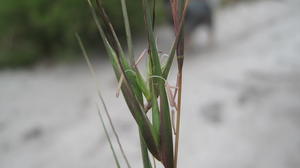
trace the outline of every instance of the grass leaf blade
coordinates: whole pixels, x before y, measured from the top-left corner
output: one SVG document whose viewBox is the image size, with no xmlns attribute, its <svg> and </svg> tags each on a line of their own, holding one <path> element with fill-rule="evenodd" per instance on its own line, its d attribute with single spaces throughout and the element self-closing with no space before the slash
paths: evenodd
<svg viewBox="0 0 300 168">
<path fill-rule="evenodd" d="M 117 157 L 116 153 L 113 146 L 109 135 L 106 127 L 104 121 L 103 117 L 100 111 L 100 108 L 97 103 L 98 114 L 101 121 L 101 123 L 103 127 L 105 134 L 106 137 L 109 143 L 111 151 L 112 151 L 113 155 L 117 168 L 120 168 L 120 164 Z"/>
<path fill-rule="evenodd" d="M 165 88 L 164 86 L 160 86 L 159 90 L 160 92 L 160 123 L 161 121 L 160 128 L 160 143 L 161 151 L 162 163 L 164 164 L 165 168 L 172 168 L 174 167 L 173 152 L 173 140 L 172 129 L 170 113 L 168 100 Z"/>
<path fill-rule="evenodd" d="M 96 85 L 97 92 L 100 100 L 105 111 L 105 113 L 108 119 L 110 125 L 112 129 L 122 155 L 126 163 L 128 168 L 131 168 L 130 164 L 128 160 L 122 145 L 121 144 L 120 140 L 113 123 L 111 117 L 109 113 L 103 97 L 99 88 L 98 89 L 99 83 L 99 81 L 97 80 L 95 71 L 87 54 L 85 47 L 84 47 L 82 42 L 78 34 L 76 34 L 76 37 L 78 41 L 82 51 L 87 63 L 93 78 L 94 78 Z M 103 117 L 101 116 L 100 116 L 101 118 Z M 100 113 L 99 115 L 101 115 Z"/>
<path fill-rule="evenodd" d="M 121 3 L 123 16 L 125 28 L 127 41 L 128 49 L 129 60 L 131 65 L 133 66 L 135 64 L 133 52 L 132 42 L 132 38 L 130 26 L 129 19 L 128 15 L 127 8 L 125 0 L 121 0 Z"/>
<path fill-rule="evenodd" d="M 144 168 L 152 168 L 152 166 L 149 158 L 147 146 L 143 137 L 141 134 L 141 133 L 139 130 L 140 143 L 142 155 L 143 165 Z"/>
</svg>

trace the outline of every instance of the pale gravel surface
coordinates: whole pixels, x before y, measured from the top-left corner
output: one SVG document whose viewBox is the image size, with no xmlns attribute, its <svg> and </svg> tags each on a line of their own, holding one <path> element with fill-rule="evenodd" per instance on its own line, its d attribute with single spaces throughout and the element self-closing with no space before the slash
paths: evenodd
<svg viewBox="0 0 300 168">
<path fill-rule="evenodd" d="M 193 49 L 186 59 L 184 85 L 180 167 L 193 168 L 300 168 L 300 18 L 300 2 L 296 0 L 289 1 L 285 0 L 277 1 L 272 0 L 247 4 L 241 4 L 219 11 L 217 15 L 217 31 L 215 48 L 207 49 L 201 44 Z M 30 70 L 6 70 L 0 72 L 0 168 L 101 168 L 114 167 L 112 156 L 100 125 L 95 106 L 96 99 L 95 88 L 86 66 L 82 65 L 59 65 L 52 67 L 39 66 Z M 116 86 L 110 66 L 106 61 L 96 62 L 98 73 L 102 78 L 100 87 L 104 95 L 123 143 L 133 166 L 137 168 L 141 166 L 136 128 L 122 98 L 116 99 L 114 95 Z M 200 30 L 195 36 L 194 43 L 201 43 L 202 32 Z M 162 29 L 160 34 L 166 35 L 168 30 Z"/>
</svg>

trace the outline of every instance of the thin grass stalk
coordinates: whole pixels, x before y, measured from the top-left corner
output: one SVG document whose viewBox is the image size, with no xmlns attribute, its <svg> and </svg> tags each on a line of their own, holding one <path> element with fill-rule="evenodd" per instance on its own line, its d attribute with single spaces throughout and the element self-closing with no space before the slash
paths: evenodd
<svg viewBox="0 0 300 168">
<path fill-rule="evenodd" d="M 101 37 L 105 46 L 105 48 L 107 52 L 110 56 L 111 58 L 112 54 L 112 47 L 108 40 L 102 27 L 99 21 L 98 21 L 96 13 L 94 9 L 90 0 L 87 0 L 87 1 L 89 5 L 90 10 L 92 14 L 93 19 L 96 25 L 97 29 L 98 30 Z"/>
<path fill-rule="evenodd" d="M 135 64 L 133 50 L 132 42 L 132 38 L 130 26 L 129 19 L 128 15 L 127 8 L 125 0 L 121 0 L 121 3 L 123 16 L 125 28 L 127 41 L 128 50 L 129 60 L 131 65 L 133 66 Z"/>
<path fill-rule="evenodd" d="M 97 103 L 98 114 L 101 121 L 101 123 L 103 127 L 105 134 L 110 146 L 111 150 L 113 154 L 113 155 L 117 168 L 120 168 L 120 164 L 119 162 L 115 151 L 110 138 L 106 127 L 104 123 L 104 120 L 102 115 L 100 111 L 100 108 Z"/>
<path fill-rule="evenodd" d="M 144 15 L 146 27 L 145 27 L 147 31 L 148 35 L 149 47 L 149 51 L 151 66 L 153 67 L 152 71 L 155 73 L 151 75 L 161 75 L 161 69 L 158 51 L 156 44 L 154 32 L 153 28 L 153 19 L 152 21 L 153 16 L 151 16 L 152 12 L 149 8 L 149 0 L 143 0 Z"/>
<path fill-rule="evenodd" d="M 129 19 L 127 9 L 126 2 L 125 0 L 121 0 L 122 11 L 124 22 L 126 34 L 128 48 L 128 52 L 130 64 L 132 69 L 135 71 L 137 79 L 137 85 L 140 90 L 147 95 L 147 90 L 144 83 L 142 76 L 139 71 L 135 63 L 134 58 L 132 43 L 132 37 L 131 32 Z M 143 99 L 141 94 L 139 99 L 142 105 Z M 149 96 L 147 96 L 146 97 L 149 101 Z M 139 93 L 140 92 L 136 93 L 139 94 Z M 111 27 L 113 26 L 109 26 Z M 110 28 L 112 29 L 114 28 Z"/>
<path fill-rule="evenodd" d="M 107 116 L 109 120 L 109 122 L 111 126 L 116 138 L 122 154 L 125 160 L 127 165 L 129 168 L 131 167 L 125 153 L 121 144 L 118 136 L 112 122 L 111 118 L 109 114 L 105 102 L 104 104 L 104 100 L 100 91 L 97 86 L 97 88 L 99 97 L 105 110 Z M 84 48 L 79 36 L 77 34 L 76 36 L 78 39 L 80 45 L 84 54 L 84 56 L 89 67 L 92 75 L 97 83 L 99 83 L 96 78 L 96 74 L 94 68 L 93 68 L 89 58 L 88 57 L 85 49 Z M 148 151 L 145 142 L 143 141 L 145 140 L 141 141 L 141 146 L 143 155 L 143 159 L 145 163 L 144 164 L 145 168 L 152 168 L 149 159 L 148 155 Z M 115 153 L 115 151 L 112 152 Z M 140 136 L 142 137 L 141 134 Z M 101 117 L 102 119 L 102 116 Z"/>
<path fill-rule="evenodd" d="M 101 101 L 105 111 L 105 113 L 107 117 L 111 127 L 113 131 L 113 133 L 117 141 L 117 143 L 121 152 L 122 155 L 125 161 L 128 168 L 131 168 L 131 166 L 127 157 L 124 150 L 119 138 L 119 137 L 117 133 L 111 118 L 110 114 L 108 112 L 106 104 L 105 105 L 103 97 L 100 97 Z"/>
<path fill-rule="evenodd" d="M 170 0 L 171 9 L 173 20 L 173 21 L 175 32 L 179 32 L 178 31 L 176 27 L 177 24 L 178 26 L 178 20 L 179 18 L 177 17 L 178 11 L 178 0 Z"/>
<path fill-rule="evenodd" d="M 112 37 L 112 41 L 110 41 L 110 45 L 112 46 L 119 56 L 122 56 L 122 60 L 126 60 L 125 56 L 124 51 L 119 40 L 115 31 L 109 19 L 107 14 L 104 9 L 102 5 L 102 0 L 98 0 L 96 1 L 99 9 L 100 9 L 99 12 L 106 25 L 106 26 L 109 30 Z M 91 0 L 88 0 L 89 4 L 90 4 L 90 8 L 92 12 L 93 18 L 96 21 L 94 22 L 98 22 L 98 23 L 97 27 L 102 29 L 102 27 L 98 20 L 96 12 L 90 1 Z"/>
<path fill-rule="evenodd" d="M 178 96 L 177 98 L 178 108 L 176 116 L 176 125 L 175 146 L 174 167 L 175 168 L 177 168 L 178 162 L 179 144 L 180 130 L 181 114 L 182 94 L 182 80 L 183 72 L 184 52 L 184 32 L 180 34 L 180 40 L 177 47 L 177 54 L 178 74 Z M 178 9 L 179 7 L 178 13 L 178 17 L 184 18 L 183 14 L 185 13 L 183 12 L 187 7 L 188 3 L 189 5 L 189 0 L 180 0 L 180 1 L 178 4 Z"/>
<path fill-rule="evenodd" d="M 87 54 L 86 49 L 85 49 L 81 40 L 78 34 L 76 34 L 76 37 L 79 43 L 85 59 L 87 63 L 92 76 L 95 82 L 98 95 L 104 109 L 104 110 L 109 122 L 109 124 L 111 127 L 113 131 L 113 133 L 117 141 L 117 143 L 121 152 L 122 155 L 126 163 L 128 168 L 131 168 L 130 164 L 124 150 L 119 138 L 119 137 L 115 128 L 113 122 L 109 113 L 105 102 L 101 92 L 98 86 L 99 86 L 99 82 L 96 77 L 96 73 Z M 102 119 L 102 116 L 101 117 Z"/>
<path fill-rule="evenodd" d="M 143 163 L 143 167 L 146 168 L 152 168 L 152 166 L 149 158 L 148 149 L 144 139 L 139 129 L 139 134 L 140 144 L 142 157 Z"/>
<path fill-rule="evenodd" d="M 176 28 L 177 26 L 175 33 L 176 37 L 174 42 L 171 48 L 170 54 L 166 64 L 163 69 L 163 78 L 167 79 L 168 76 L 171 68 L 172 63 L 176 53 L 178 45 L 181 39 L 181 36 L 179 35 L 183 34 L 183 27 L 185 19 L 186 13 L 187 8 L 189 3 L 189 0 L 187 0 L 184 7 L 183 12 L 183 13 L 179 22 L 179 26 L 175 25 Z"/>
<path fill-rule="evenodd" d="M 174 168 L 177 168 L 178 161 L 179 145 L 180 129 L 181 113 L 181 106 L 182 100 L 181 102 L 182 92 L 182 70 L 179 74 L 178 72 L 178 96 L 177 103 L 178 109 L 176 115 L 176 122 L 175 126 L 176 124 L 175 133 L 176 131 L 175 138 L 175 147 L 174 164 Z"/>
</svg>

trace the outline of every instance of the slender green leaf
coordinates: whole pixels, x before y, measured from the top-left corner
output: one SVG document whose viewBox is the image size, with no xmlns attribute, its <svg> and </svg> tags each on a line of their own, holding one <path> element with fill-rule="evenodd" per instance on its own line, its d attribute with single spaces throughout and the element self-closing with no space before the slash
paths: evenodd
<svg viewBox="0 0 300 168">
<path fill-rule="evenodd" d="M 136 81 L 138 85 L 138 86 L 143 93 L 148 102 L 152 101 L 151 100 L 151 94 L 149 89 L 147 85 L 140 72 L 137 72 L 136 77 Z"/>
<path fill-rule="evenodd" d="M 141 134 L 141 131 L 139 131 L 140 142 L 142 157 L 143 163 L 143 167 L 146 168 L 152 168 L 151 163 L 149 159 L 148 151 L 147 146 L 143 137 Z"/>
<path fill-rule="evenodd" d="M 138 99 L 134 94 L 134 93 L 131 87 L 129 86 L 128 81 L 128 77 L 124 70 L 124 68 L 120 63 L 120 57 L 118 62 L 121 70 L 121 72 L 124 76 L 124 81 L 121 88 L 126 102 L 141 131 L 141 132 L 150 151 L 155 157 L 159 158 L 158 143 L 155 137 L 155 133 L 154 129 L 146 115 L 143 108 L 138 101 Z"/>
<path fill-rule="evenodd" d="M 99 81 L 97 80 L 95 71 L 88 56 L 85 48 L 78 34 L 76 34 L 76 37 L 79 43 L 89 68 L 93 78 L 94 78 L 96 85 L 98 95 L 103 106 L 110 125 L 113 131 L 114 135 L 116 139 L 122 155 L 126 163 L 128 168 L 131 168 L 130 164 L 128 160 L 122 145 L 121 144 L 120 140 L 113 123 L 109 113 L 103 97 L 101 93 L 99 87 L 98 89 L 99 83 Z M 102 119 L 101 113 L 99 114 L 101 118 Z M 100 111 L 98 112 L 100 113 Z"/>
<path fill-rule="evenodd" d="M 98 114 L 100 118 L 101 122 L 101 123 L 105 132 L 105 135 L 109 143 L 111 150 L 113 154 L 113 155 L 117 168 L 120 168 L 120 165 L 115 151 L 110 138 L 106 127 L 104 123 L 104 121 L 101 113 L 100 110 L 99 106 L 97 104 Z"/>
<path fill-rule="evenodd" d="M 105 10 L 104 10 L 103 6 L 101 2 L 101 0 L 96 0 L 97 4 L 99 11 L 98 9 L 101 18 L 104 23 L 105 24 L 109 31 L 109 33 L 112 38 L 112 40 L 110 42 L 111 45 L 117 53 L 117 55 L 121 56 L 122 57 L 122 61 L 124 61 L 126 60 L 124 52 L 120 42 L 112 25 Z M 97 16 L 95 9 L 90 2 L 90 6 L 93 16 L 94 20 L 98 22 L 99 22 Z M 91 0 L 87 0 L 89 1 Z"/>
<path fill-rule="evenodd" d="M 173 140 L 171 120 L 169 106 L 168 100 L 165 88 L 166 87 L 160 86 L 159 90 L 160 92 L 160 123 L 161 121 L 160 128 L 160 140 L 161 153 L 162 161 L 165 167 L 166 168 L 173 168 L 174 164 L 173 155 Z"/>
<path fill-rule="evenodd" d="M 132 66 L 133 66 L 135 62 L 134 61 L 133 49 L 132 44 L 132 39 L 130 27 L 129 19 L 127 11 L 127 8 L 125 0 L 121 0 L 122 11 L 123 15 L 124 22 L 126 33 L 127 42 L 128 48 L 128 53 L 130 62 Z"/>
<path fill-rule="evenodd" d="M 152 83 L 151 93 L 152 91 L 152 98 L 151 102 L 152 108 L 152 122 L 155 130 L 158 135 L 159 135 L 160 124 L 160 118 L 159 109 L 158 105 L 157 96 L 154 91 L 154 86 Z M 158 136 L 158 137 L 159 138 L 161 136 Z"/>
<path fill-rule="evenodd" d="M 144 15 L 146 27 L 146 31 L 148 34 L 149 47 L 150 61 L 152 64 L 151 66 L 153 67 L 153 75 L 161 75 L 161 69 L 159 57 L 158 50 L 156 44 L 154 32 L 152 27 L 153 23 L 151 13 L 152 15 L 152 13 L 149 8 L 150 4 L 149 5 L 149 0 L 143 0 Z"/>
</svg>

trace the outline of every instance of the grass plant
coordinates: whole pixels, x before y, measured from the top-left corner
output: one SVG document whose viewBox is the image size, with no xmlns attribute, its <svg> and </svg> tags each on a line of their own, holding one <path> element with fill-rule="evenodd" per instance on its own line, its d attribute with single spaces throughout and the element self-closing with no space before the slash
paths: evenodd
<svg viewBox="0 0 300 168">
<path fill-rule="evenodd" d="M 155 14 L 156 0 L 142 0 L 145 28 L 147 35 L 148 47 L 137 60 L 133 52 L 133 46 L 129 18 L 127 13 L 126 0 L 120 0 L 121 4 L 127 41 L 127 53 L 121 44 L 113 26 L 100 0 L 92 1 L 88 0 L 88 2 L 92 15 L 104 44 L 109 57 L 117 79 L 119 82 L 119 89 L 122 93 L 126 103 L 139 129 L 140 145 L 143 161 L 143 168 L 149 168 L 156 167 L 156 162 L 161 162 L 165 168 L 177 168 L 179 145 L 182 84 L 183 67 L 184 57 L 184 44 L 183 27 L 185 12 L 190 0 L 170 0 L 174 25 L 174 29 L 175 39 L 171 47 L 166 64 L 160 61 L 162 56 L 158 49 L 156 38 L 154 31 L 155 25 Z M 127 158 L 116 131 L 109 113 L 108 112 L 103 98 L 98 88 L 98 94 L 108 120 L 118 144 L 121 153 L 126 162 L 128 168 L 132 168 Z M 116 154 L 116 150 L 111 142 L 103 116 L 98 108 L 101 121 L 115 160 L 116 167 L 122 167 Z M 177 60 L 177 84 L 173 87 L 169 86 L 168 78 L 170 71 L 175 59 Z M 76 35 L 92 74 L 96 80 L 95 72 L 88 57 L 80 37 Z M 139 61 L 147 56 L 147 76 L 144 77 L 137 65 Z"/>
</svg>

